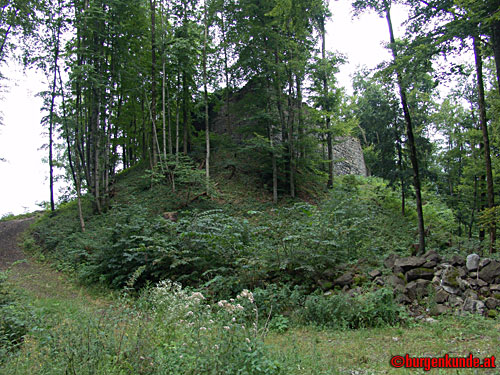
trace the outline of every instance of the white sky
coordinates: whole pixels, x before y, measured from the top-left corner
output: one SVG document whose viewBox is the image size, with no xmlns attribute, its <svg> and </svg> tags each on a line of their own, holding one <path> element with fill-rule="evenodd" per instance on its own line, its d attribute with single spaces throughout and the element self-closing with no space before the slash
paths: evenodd
<svg viewBox="0 0 500 375">
<path fill-rule="evenodd" d="M 3 114 L 3 124 L 0 128 L 0 157 L 5 158 L 8 162 L 0 162 L 0 217 L 8 213 L 18 214 L 38 209 L 37 203 L 49 200 L 48 165 L 41 162 L 42 158 L 46 156 L 46 152 L 39 150 L 42 145 L 48 142 L 47 136 L 42 134 L 44 130 L 40 124 L 42 100 L 34 95 L 47 88 L 43 74 L 29 70 L 25 76 L 20 67 L 12 63 L 8 66 L 2 66 L 2 72 L 10 79 L 1 83 L 3 87 L 3 99 L 0 103 L 0 110 Z M 359 18 L 352 20 L 350 0 L 331 1 L 330 6 L 333 16 L 327 28 L 327 49 L 348 55 L 348 63 L 342 66 L 337 77 L 341 86 L 346 87 L 351 92 L 350 76 L 362 65 L 372 69 L 379 63 L 390 58 L 390 54 L 382 45 L 388 41 L 388 33 L 386 21 L 373 13 L 364 14 Z M 392 16 L 397 36 L 402 36 L 400 25 L 406 14 L 402 8 L 395 7 Z"/>
</svg>

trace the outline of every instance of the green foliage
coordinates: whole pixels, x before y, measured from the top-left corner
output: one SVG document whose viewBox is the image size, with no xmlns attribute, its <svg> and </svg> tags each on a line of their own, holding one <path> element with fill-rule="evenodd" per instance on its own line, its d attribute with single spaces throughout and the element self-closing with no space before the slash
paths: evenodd
<svg viewBox="0 0 500 375">
<path fill-rule="evenodd" d="M 378 290 L 354 297 L 350 297 L 344 294 L 338 294 L 330 296 L 308 296 L 305 303 L 305 317 L 308 322 L 323 326 L 327 326 L 341 329 L 352 328 L 357 328 L 380 327 L 394 325 L 400 322 L 404 316 L 402 307 L 397 304 L 394 299 L 392 290 L 382 288 Z"/>
<path fill-rule="evenodd" d="M 29 311 L 23 307 L 14 294 L 10 291 L 10 287 L 7 283 L 7 274 L 4 272 L 0 272 L 0 364 L 4 361 L 10 352 L 22 344 L 24 336 L 27 334 L 30 320 Z"/>
</svg>

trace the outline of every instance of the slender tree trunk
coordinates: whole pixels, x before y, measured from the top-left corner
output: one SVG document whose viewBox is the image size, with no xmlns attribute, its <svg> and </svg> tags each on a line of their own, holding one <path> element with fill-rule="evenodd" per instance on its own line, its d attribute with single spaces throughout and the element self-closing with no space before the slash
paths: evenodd
<svg viewBox="0 0 500 375">
<path fill-rule="evenodd" d="M 496 76 L 499 89 L 500 91 L 500 20 L 496 19 L 498 20 L 493 20 L 491 24 L 492 30 L 492 40 L 493 50 L 496 68 Z"/>
<path fill-rule="evenodd" d="M 328 178 L 327 187 L 330 188 L 333 186 L 333 144 L 332 135 L 330 129 L 331 120 L 330 117 L 329 112 L 331 109 L 329 103 L 329 91 L 326 73 L 326 70 L 323 74 L 323 92 L 325 104 L 326 118 L 326 123 L 325 121 L 327 136 L 328 164 Z M 323 64 L 326 64 L 326 38 L 325 21 L 322 17 L 320 27 L 321 27 L 322 49 L 322 60 Z"/>
<path fill-rule="evenodd" d="M 60 71 L 58 66 L 59 85 L 60 85 L 62 101 L 63 119 L 64 126 L 65 130 L 65 136 L 67 145 L 68 155 L 68 160 L 76 191 L 77 195 L 77 202 L 81 231 L 85 233 L 85 223 L 82 210 L 81 197 L 81 180 L 80 178 L 81 172 L 79 164 L 79 158 L 77 154 L 75 158 L 75 163 L 73 163 L 73 155 L 70 138 L 70 131 L 67 119 L 66 104 L 64 92 L 64 88 Z"/>
<path fill-rule="evenodd" d="M 225 80 L 226 90 L 225 95 L 226 107 L 225 114 L 226 128 L 229 134 L 232 135 L 232 127 L 230 122 L 229 109 L 230 82 L 229 78 L 228 57 L 226 35 L 225 25 L 224 12 L 222 12 L 222 26 L 221 24 L 222 32 L 222 40 L 224 48 L 223 47 L 224 53 L 224 68 Z"/>
<path fill-rule="evenodd" d="M 179 95 L 180 89 L 180 73 L 178 74 L 177 83 L 177 89 L 176 110 L 176 163 L 180 162 L 179 161 L 180 141 L 180 99 Z"/>
<path fill-rule="evenodd" d="M 397 79 L 406 125 L 408 144 L 410 151 L 410 159 L 413 171 L 413 182 L 415 190 L 418 220 L 419 246 L 417 255 L 422 255 L 425 251 L 425 232 L 420 183 L 419 171 L 417 154 L 413 130 L 412 121 L 407 101 L 406 92 L 403 83 L 402 75 L 397 67 L 396 68 Z M 390 13 L 390 8 L 386 8 L 386 18 L 388 25 L 390 37 L 391 49 L 395 64 L 397 61 L 397 53 L 395 47 L 395 40 Z"/>
<path fill-rule="evenodd" d="M 152 85 L 151 89 L 152 93 L 151 106 L 152 128 L 152 145 L 153 165 L 157 165 L 157 149 L 159 149 L 158 139 L 157 135 L 156 126 L 156 53 L 155 22 L 156 4 L 156 0 L 150 0 L 151 22 L 151 40 L 152 44 L 151 55 L 152 59 L 151 68 L 151 73 Z"/>
<path fill-rule="evenodd" d="M 53 67 L 53 79 L 52 86 L 50 110 L 49 115 L 49 164 L 50 198 L 50 203 L 51 211 L 55 211 L 54 192 L 54 187 L 53 164 L 53 139 L 54 117 L 54 112 L 55 100 L 57 85 L 57 76 L 58 66 L 59 48 L 60 26 L 58 26 L 55 37 L 55 45 Z"/>
<path fill-rule="evenodd" d="M 206 160 L 205 164 L 206 170 L 206 187 L 207 195 L 209 192 L 210 166 L 210 142 L 209 119 L 208 101 L 207 80 L 207 47 L 208 31 L 207 8 L 206 0 L 205 0 L 204 5 L 204 34 L 203 57 L 203 72 L 204 90 L 205 112 L 205 127 L 206 149 Z"/>
<path fill-rule="evenodd" d="M 402 152 L 401 141 L 399 138 L 397 142 L 398 159 L 398 163 L 400 175 L 401 191 L 401 211 L 403 216 L 405 216 L 405 194 L 404 173 L 402 156 Z"/>
<path fill-rule="evenodd" d="M 478 102 L 480 118 L 480 122 L 483 138 L 483 146 L 486 175 L 488 207 L 491 210 L 494 206 L 494 193 L 491 160 L 490 151 L 490 147 L 487 123 L 484 88 L 482 65 L 482 58 L 479 41 L 475 36 L 473 40 L 478 92 Z M 490 253 L 494 253 L 496 251 L 495 247 L 496 235 L 496 223 L 493 221 L 490 226 L 489 230 L 490 238 Z"/>
<path fill-rule="evenodd" d="M 166 129 L 166 115 L 165 111 L 166 107 L 165 100 L 166 102 L 165 85 L 166 87 L 165 80 L 165 60 L 163 56 L 162 69 L 162 127 L 163 149 L 163 157 L 165 161 L 166 159 L 167 152 Z M 171 146 L 171 142 L 170 133 L 169 136 L 169 142 L 170 142 L 169 146 Z M 170 131 L 170 127 L 169 125 L 169 129 Z"/>
<path fill-rule="evenodd" d="M 186 156 L 188 152 L 188 93 L 187 78 L 185 70 L 183 73 L 183 152 Z"/>
</svg>

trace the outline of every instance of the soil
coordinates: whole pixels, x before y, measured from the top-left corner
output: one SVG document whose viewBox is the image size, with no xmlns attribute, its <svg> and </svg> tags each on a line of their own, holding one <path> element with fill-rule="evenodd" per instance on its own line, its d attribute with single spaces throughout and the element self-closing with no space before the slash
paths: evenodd
<svg viewBox="0 0 500 375">
<path fill-rule="evenodd" d="M 0 222 L 0 271 L 3 271 L 9 268 L 14 262 L 26 259 L 26 257 L 18 244 L 18 242 L 22 233 L 29 228 L 29 225 L 35 220 L 32 218 L 28 218 L 24 219 Z"/>
</svg>

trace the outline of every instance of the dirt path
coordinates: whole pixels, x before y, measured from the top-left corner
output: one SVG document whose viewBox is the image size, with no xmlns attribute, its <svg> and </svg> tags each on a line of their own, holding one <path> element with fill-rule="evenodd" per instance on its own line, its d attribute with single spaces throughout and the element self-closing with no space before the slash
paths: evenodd
<svg viewBox="0 0 500 375">
<path fill-rule="evenodd" d="M 32 218 L 0 222 L 0 271 L 8 270 L 8 279 L 15 286 L 28 292 L 36 298 L 63 299 L 83 299 L 85 302 L 95 306 L 99 306 L 107 304 L 105 300 L 89 294 L 88 290 L 71 281 L 68 276 L 54 269 L 47 264 L 43 263 L 24 253 L 19 244 L 21 234 L 28 229 L 30 225 L 35 220 Z"/>
<path fill-rule="evenodd" d="M 2 272 L 15 262 L 26 258 L 24 254 L 18 245 L 19 237 L 29 226 L 34 220 L 32 217 L 27 219 L 16 220 L 0 222 L 0 269 Z"/>
</svg>

